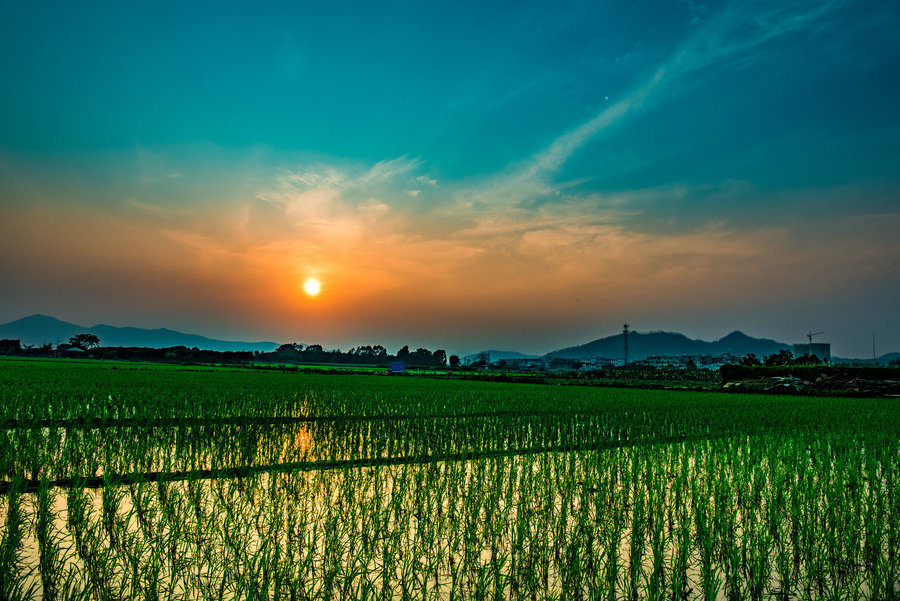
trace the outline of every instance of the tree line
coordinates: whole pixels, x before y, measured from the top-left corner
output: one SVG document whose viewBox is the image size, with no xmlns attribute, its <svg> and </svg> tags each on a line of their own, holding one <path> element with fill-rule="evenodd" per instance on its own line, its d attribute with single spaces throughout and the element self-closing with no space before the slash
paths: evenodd
<svg viewBox="0 0 900 601">
<path fill-rule="evenodd" d="M 0 355 L 47 357 L 68 357 L 79 356 L 112 360 L 198 363 L 243 363 L 258 362 L 298 364 L 303 363 L 351 364 L 358 365 L 386 365 L 393 362 L 402 362 L 410 366 L 431 367 L 459 366 L 459 357 L 455 355 L 448 357 L 443 349 L 432 351 L 425 348 L 418 348 L 412 352 L 406 344 L 393 355 L 382 345 L 368 345 L 356 347 L 344 352 L 339 349 L 327 350 L 318 344 L 305 345 L 298 343 L 282 344 L 273 352 L 227 351 L 206 350 L 181 346 L 162 348 L 134 347 L 102 347 L 98 336 L 91 334 L 79 334 L 69 339 L 68 343 L 55 346 L 47 344 L 36 347 L 32 345 L 22 345 L 20 339 L 0 339 Z"/>
<path fill-rule="evenodd" d="M 822 365 L 823 361 L 815 355 L 806 354 L 796 357 L 789 350 L 782 350 L 777 353 L 772 354 L 760 359 L 755 354 L 751 353 L 743 357 L 740 362 L 740 366 L 751 367 L 757 367 L 761 366 L 768 367 L 791 366 Z"/>
<path fill-rule="evenodd" d="M 410 366 L 431 367 L 444 367 L 448 365 L 455 367 L 459 365 L 459 358 L 454 355 L 448 357 L 443 348 L 432 352 L 425 348 L 419 348 L 412 352 L 406 344 L 394 354 L 390 354 L 383 345 L 366 345 L 353 348 L 345 352 L 338 350 L 326 350 L 319 344 L 304 345 L 297 343 L 281 344 L 273 353 L 259 353 L 257 360 L 278 363 L 325 363 L 348 364 L 379 365 L 394 362 L 402 362 Z"/>
</svg>

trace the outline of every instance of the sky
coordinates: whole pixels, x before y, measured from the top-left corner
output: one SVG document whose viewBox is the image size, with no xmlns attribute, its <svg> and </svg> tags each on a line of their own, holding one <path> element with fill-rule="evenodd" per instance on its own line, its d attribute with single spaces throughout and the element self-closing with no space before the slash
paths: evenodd
<svg viewBox="0 0 900 601">
<path fill-rule="evenodd" d="M 900 6 L 879 0 L 714 2 L 645 0 L 498 2 L 60 2 L 1 0 L 0 16 L 0 323 L 40 312 L 83 325 L 165 327 L 221 339 L 311 343 L 345 350 L 361 344 L 439 348 L 460 354 L 491 348 L 539 354 L 618 333 L 626 321 L 638 332 L 663 330 L 712 341 L 736 330 L 789 343 L 803 342 L 811 330 L 840 357 L 871 357 L 873 333 L 879 352 L 900 351 Z M 303 291 L 309 277 L 322 283 L 319 295 Z"/>
</svg>

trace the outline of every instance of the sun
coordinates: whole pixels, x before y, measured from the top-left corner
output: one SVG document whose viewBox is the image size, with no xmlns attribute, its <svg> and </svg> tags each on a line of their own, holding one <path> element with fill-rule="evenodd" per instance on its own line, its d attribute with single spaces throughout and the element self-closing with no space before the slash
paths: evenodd
<svg viewBox="0 0 900 601">
<path fill-rule="evenodd" d="M 308 278 L 303 285 L 303 288 L 306 294 L 310 296 L 315 296 L 319 294 L 321 290 L 321 282 L 314 278 Z"/>
</svg>

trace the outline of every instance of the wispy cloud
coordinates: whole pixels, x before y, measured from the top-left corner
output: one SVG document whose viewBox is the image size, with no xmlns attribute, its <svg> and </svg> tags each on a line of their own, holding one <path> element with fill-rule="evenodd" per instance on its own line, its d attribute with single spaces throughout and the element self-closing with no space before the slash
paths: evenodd
<svg viewBox="0 0 900 601">
<path fill-rule="evenodd" d="M 699 83 L 697 72 L 716 64 L 762 60 L 755 51 L 773 40 L 804 30 L 821 30 L 832 26 L 842 2 L 806 2 L 802 3 L 774 3 L 768 6 L 750 5 L 728 5 L 693 33 L 674 53 L 671 57 L 652 71 L 643 84 L 599 111 L 594 117 L 558 137 L 545 149 L 524 162 L 524 166 L 513 176 L 517 179 L 552 177 L 574 153 L 599 134 L 632 116 L 649 101 L 661 102 L 660 96 L 670 98 Z"/>
<path fill-rule="evenodd" d="M 537 176 L 555 173 L 572 155 L 576 151 L 600 132 L 620 121 L 632 111 L 640 107 L 646 99 L 664 79 L 667 71 L 661 67 L 646 84 L 623 99 L 604 109 L 593 118 L 574 129 L 555 139 L 550 146 L 533 157 L 531 165 L 524 170 L 523 176 Z"/>
<path fill-rule="evenodd" d="M 621 191 L 614 194 L 584 194 L 557 179 L 562 169 L 575 153 L 610 129 L 636 116 L 645 106 L 670 99 L 702 81 L 702 70 L 714 65 L 754 60 L 756 51 L 776 39 L 802 30 L 828 27 L 841 5 L 837 2 L 810 2 L 762 6 L 727 6 L 714 13 L 696 7 L 704 17 L 689 39 L 646 76 L 645 82 L 621 98 L 610 101 L 596 115 L 554 139 L 544 149 L 496 174 L 473 181 L 439 182 L 424 171 L 425 162 L 407 156 L 383 161 L 367 168 L 305 167 L 284 176 L 276 185 L 257 194 L 259 199 L 280 207 L 295 226 L 298 236 L 325 246 L 339 247 L 345 255 L 403 255 L 414 252 L 453 254 L 440 260 L 445 269 L 456 272 L 480 266 L 487 287 L 499 271 L 525 282 L 565 271 L 573 282 L 612 275 L 618 269 L 660 278 L 668 272 L 715 271 L 716 262 L 727 265 L 768 254 L 764 244 L 784 245 L 782 229 L 763 224 L 760 229 L 744 228 L 739 235 L 716 216 L 669 235 L 629 230 L 637 215 L 658 198 L 678 199 L 698 191 L 675 187 Z M 732 184 L 714 184 L 735 193 Z"/>
</svg>

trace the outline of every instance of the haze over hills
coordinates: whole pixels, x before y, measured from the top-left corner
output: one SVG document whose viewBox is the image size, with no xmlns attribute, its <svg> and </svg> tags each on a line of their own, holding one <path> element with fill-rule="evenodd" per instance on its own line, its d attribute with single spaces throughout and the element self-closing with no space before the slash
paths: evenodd
<svg viewBox="0 0 900 601">
<path fill-rule="evenodd" d="M 85 327 L 67 322 L 45 315 L 36 314 L 31 316 L 0 325 L 0 338 L 19 339 L 23 345 L 36 345 L 64 343 L 77 334 L 88 333 L 96 335 L 100 340 L 102 346 L 115 347 L 133 347 L 164 348 L 176 346 L 195 347 L 205 350 L 224 351 L 251 351 L 270 352 L 279 346 L 275 342 L 250 342 L 217 340 L 194 334 L 188 334 L 163 328 L 149 329 L 130 327 L 119 327 L 101 324 L 90 327 Z"/>
<path fill-rule="evenodd" d="M 37 314 L 0 325 L 0 339 L 19 339 L 23 345 L 65 344 L 75 334 L 87 333 L 96 334 L 104 347 L 132 347 L 165 348 L 176 346 L 218 351 L 250 351 L 271 352 L 280 345 L 274 342 L 225 341 L 163 328 L 151 329 L 132 327 L 119 327 L 103 324 L 85 327 L 44 315 Z M 752 337 L 740 331 L 735 331 L 713 342 L 690 338 L 680 333 L 659 331 L 645 333 L 629 332 L 629 360 L 636 361 L 652 356 L 707 355 L 731 354 L 739 357 L 752 353 L 761 358 L 783 350 L 790 350 L 793 346 L 773 340 Z M 543 356 L 547 358 L 585 359 L 596 358 L 616 359 L 623 357 L 623 334 L 619 333 L 583 344 L 552 351 Z M 507 350 L 487 350 L 462 357 L 468 361 L 476 360 L 489 353 L 490 360 L 538 358 L 540 356 Z M 884 364 L 900 359 L 900 353 L 890 352 L 876 358 L 849 359 L 833 356 L 833 362 L 875 363 Z"/>
<path fill-rule="evenodd" d="M 493 361 L 513 359 L 530 359 L 539 358 L 539 355 L 526 354 L 515 351 L 491 350 L 486 350 L 466 355 L 463 359 L 472 361 L 482 359 L 486 354 L 489 358 L 489 361 Z"/>
<path fill-rule="evenodd" d="M 630 360 L 641 360 L 651 356 L 714 355 L 730 354 L 741 356 L 752 353 L 759 357 L 791 349 L 790 345 L 769 339 L 761 339 L 752 337 L 739 331 L 735 331 L 720 339 L 712 342 L 689 338 L 680 333 L 666 332 L 652 332 L 648 333 L 630 332 L 628 338 Z M 582 359 L 602 357 L 611 359 L 623 356 L 624 335 L 620 333 L 577 346 L 561 349 L 547 353 L 547 357 Z"/>
</svg>

